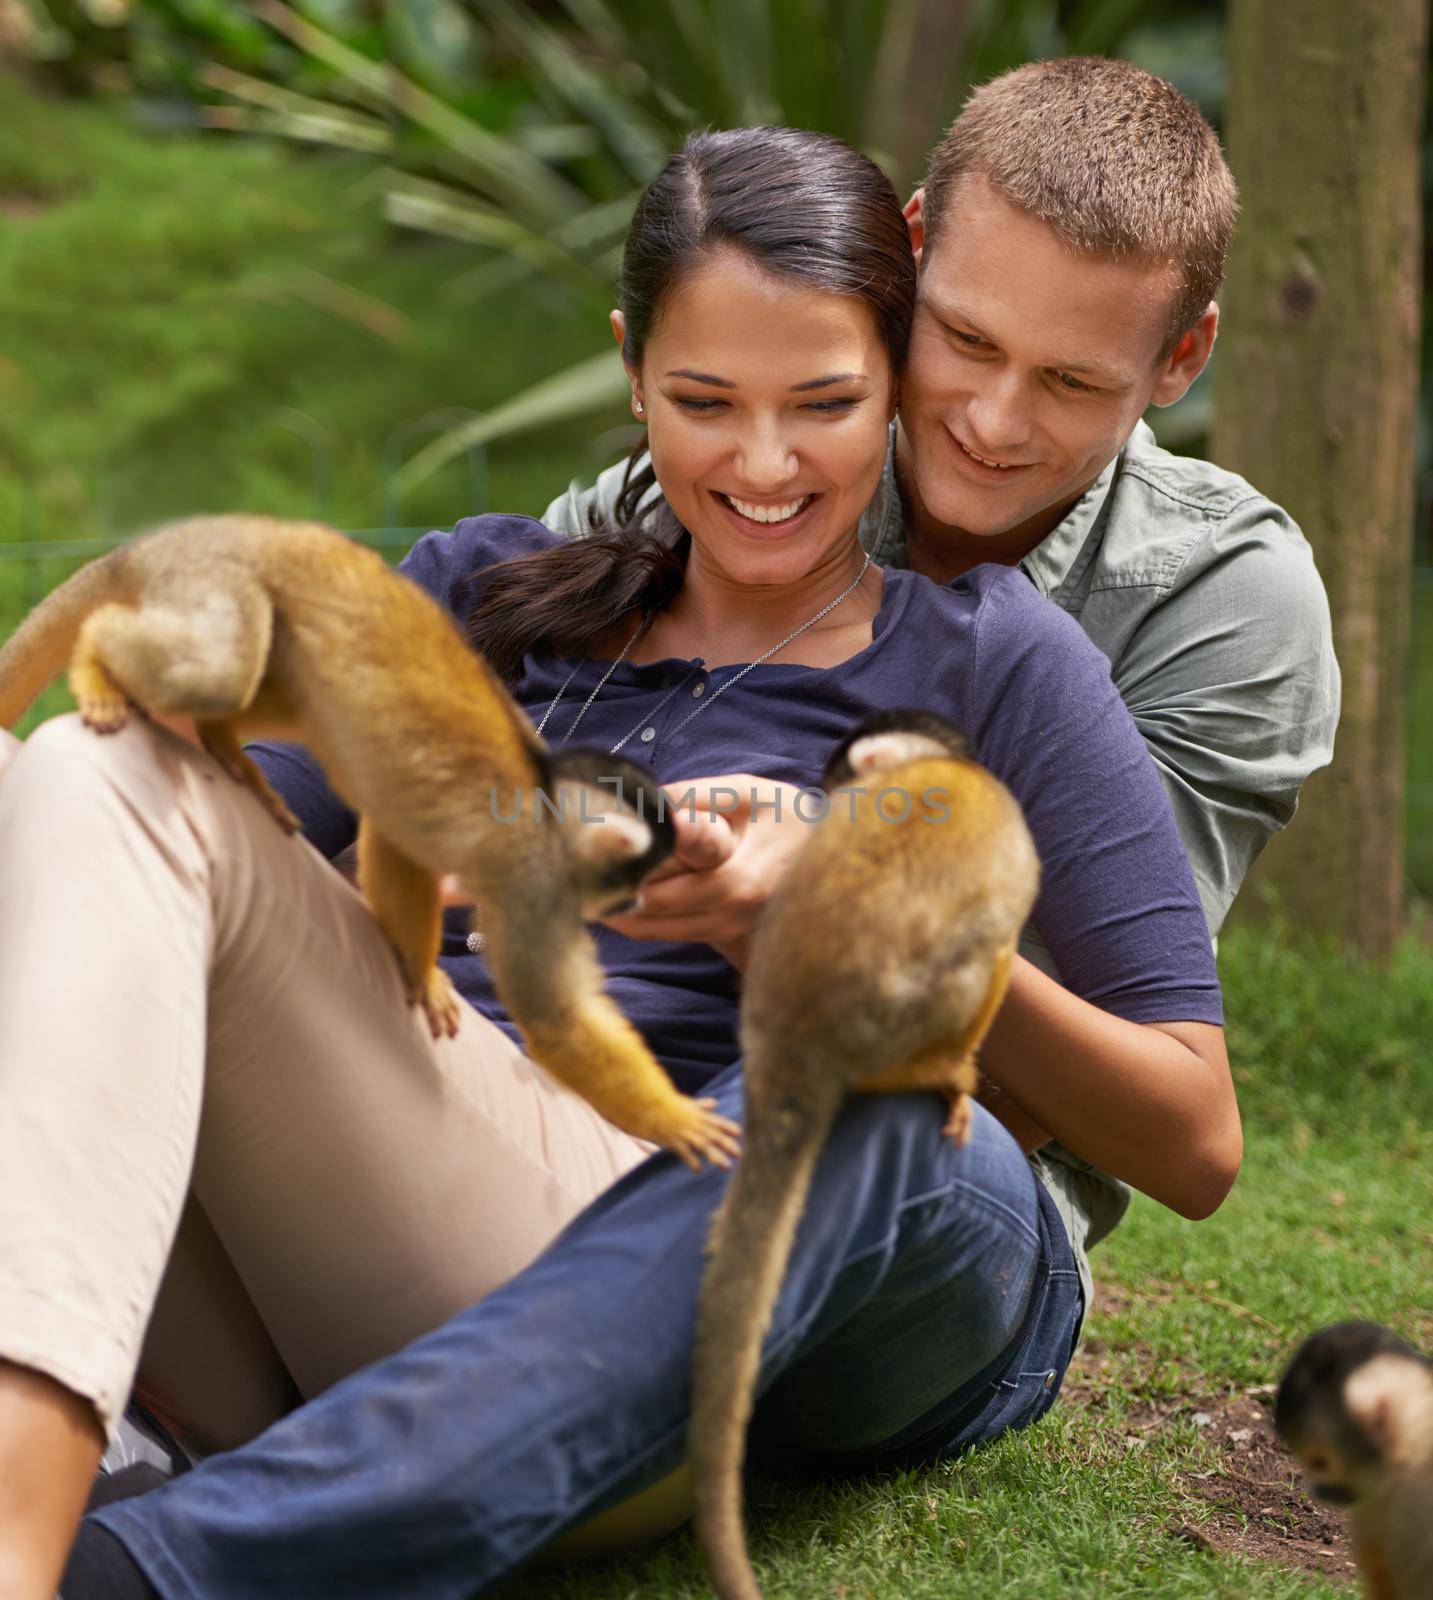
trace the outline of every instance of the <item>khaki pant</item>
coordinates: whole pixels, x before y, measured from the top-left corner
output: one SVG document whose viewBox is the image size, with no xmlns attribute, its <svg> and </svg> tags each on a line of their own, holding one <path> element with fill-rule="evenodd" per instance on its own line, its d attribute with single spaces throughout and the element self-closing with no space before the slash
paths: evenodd
<svg viewBox="0 0 1433 1600">
<path fill-rule="evenodd" d="M 395 958 L 357 894 L 305 841 L 285 836 L 257 802 L 196 749 L 141 719 L 102 737 L 68 715 L 45 724 L 22 745 L 0 735 L 0 1357 L 41 1370 L 92 1401 L 107 1429 L 116 1425 L 144 1351 L 143 1379 L 199 1437 L 230 1445 L 266 1424 L 283 1403 L 283 1363 L 306 1396 L 432 1328 L 518 1271 L 591 1199 L 650 1151 L 556 1084 L 485 1019 L 466 1008 L 457 1039 L 433 1042 L 422 1016 L 405 1005 Z"/>
</svg>

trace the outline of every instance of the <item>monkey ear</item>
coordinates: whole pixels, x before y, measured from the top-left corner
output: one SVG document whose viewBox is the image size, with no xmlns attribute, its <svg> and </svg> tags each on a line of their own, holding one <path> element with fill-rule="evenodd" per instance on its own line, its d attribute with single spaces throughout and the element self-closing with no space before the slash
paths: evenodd
<svg viewBox="0 0 1433 1600">
<path fill-rule="evenodd" d="M 848 761 L 856 777 L 872 777 L 920 757 L 943 756 L 950 754 L 931 739 L 913 731 L 893 729 L 863 735 L 854 741 L 848 752 Z"/>
<path fill-rule="evenodd" d="M 652 830 L 644 820 L 628 813 L 609 813 L 600 827 L 593 830 L 598 836 L 589 859 L 611 863 L 642 858 L 651 849 L 653 841 Z"/>
<path fill-rule="evenodd" d="M 603 867 L 641 858 L 653 847 L 653 831 L 645 820 L 630 810 L 614 806 L 614 797 L 610 790 L 576 782 L 563 782 L 558 785 L 560 814 L 563 818 L 569 848 L 578 860 L 591 867 Z"/>
<path fill-rule="evenodd" d="M 868 776 L 900 764 L 904 753 L 905 743 L 903 736 L 886 733 L 863 736 L 854 742 L 848 752 L 848 760 L 854 774 L 859 777 Z"/>
<path fill-rule="evenodd" d="M 1400 1456 L 1405 1434 L 1405 1426 L 1419 1411 L 1430 1407 L 1429 1378 L 1421 1363 L 1394 1354 L 1386 1354 L 1375 1357 L 1356 1370 L 1345 1382 L 1344 1399 L 1349 1416 L 1362 1427 L 1386 1461 Z"/>
</svg>

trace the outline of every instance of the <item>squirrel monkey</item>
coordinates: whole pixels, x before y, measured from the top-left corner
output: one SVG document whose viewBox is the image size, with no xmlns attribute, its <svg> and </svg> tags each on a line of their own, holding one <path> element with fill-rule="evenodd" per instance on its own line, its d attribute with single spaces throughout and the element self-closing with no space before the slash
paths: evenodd
<svg viewBox="0 0 1433 1600">
<path fill-rule="evenodd" d="M 485 907 L 485 951 L 499 996 L 522 1031 L 530 1054 L 617 1126 L 673 1150 L 695 1168 L 704 1157 L 725 1165 L 737 1147 L 737 1129 L 706 1102 L 681 1095 L 603 989 L 602 972 L 583 922 L 633 904 L 642 879 L 672 850 L 673 833 L 650 775 L 626 760 L 595 751 L 550 752 L 448 613 L 372 551 L 321 525 L 231 514 L 171 523 L 87 565 L 36 608 L 0 652 L 0 726 L 9 727 L 65 664 L 82 719 L 100 734 L 121 728 L 133 703 L 147 712 L 193 716 L 204 748 L 291 832 L 298 824 L 239 742 L 256 736 L 296 740 L 312 750 L 338 794 L 359 814 L 358 873 L 364 896 L 398 954 L 411 1002 L 422 1006 L 435 1037 L 457 1031 L 458 996 L 436 962 L 441 940 L 440 875 L 455 872 Z"/>
<path fill-rule="evenodd" d="M 1310 1490 L 1318 1499 L 1349 1508 L 1355 1556 L 1364 1576 L 1368 1600 L 1429 1600 L 1433 1595 L 1433 1363 L 1387 1329 L 1369 1321 L 1335 1324 L 1311 1335 L 1297 1351 L 1280 1384 L 1275 1403 L 1275 1428 L 1308 1477 Z"/>
<path fill-rule="evenodd" d="M 852 1091 L 937 1090 L 951 1100 L 946 1133 L 960 1144 L 968 1139 L 976 1072 L 973 1058 L 1004 996 L 1018 938 L 1036 896 L 1039 872 L 1035 849 L 1017 803 L 1002 785 L 969 757 L 964 736 L 944 719 L 922 712 L 886 712 L 864 720 L 833 755 L 823 779 L 831 804 L 768 905 L 755 935 L 742 1004 L 745 1099 L 744 1152 L 713 1226 L 700 1298 L 689 1440 L 698 1533 L 721 1600 L 760 1600 L 742 1525 L 741 1470 L 762 1340 L 777 1298 L 816 1160 L 845 1096 Z"/>
</svg>

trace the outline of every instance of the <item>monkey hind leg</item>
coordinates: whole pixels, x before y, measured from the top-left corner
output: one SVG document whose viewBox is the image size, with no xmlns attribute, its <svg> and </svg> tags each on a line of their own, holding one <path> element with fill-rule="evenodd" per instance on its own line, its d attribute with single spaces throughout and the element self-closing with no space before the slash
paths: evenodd
<svg viewBox="0 0 1433 1600">
<path fill-rule="evenodd" d="M 1004 949 L 994 959 L 989 985 L 974 1018 L 953 1037 L 939 1040 L 911 1057 L 867 1078 L 856 1087 L 862 1092 L 894 1092 L 933 1088 L 949 1098 L 950 1112 L 943 1132 L 959 1146 L 968 1142 L 974 1117 L 970 1099 L 979 1084 L 974 1055 L 987 1034 L 1007 990 L 1014 955 L 1013 949 Z"/>
<path fill-rule="evenodd" d="M 408 1003 L 422 1007 L 434 1039 L 457 1034 L 461 1018 L 461 1005 L 449 978 L 436 963 L 441 941 L 441 900 L 438 878 L 416 863 L 376 829 L 367 817 L 360 817 L 358 837 L 358 883 L 372 911 L 396 951 L 407 988 Z"/>
<path fill-rule="evenodd" d="M 105 630 L 107 614 L 128 612 L 129 608 L 115 602 L 96 608 L 79 627 L 69 667 L 68 684 L 82 720 L 95 731 L 105 733 L 117 732 L 127 721 L 131 703 L 125 690 L 107 668 L 101 643 Z"/>
<path fill-rule="evenodd" d="M 297 832 L 300 826 L 299 821 L 272 787 L 263 771 L 241 747 L 233 724 L 226 720 L 199 720 L 197 727 L 203 747 L 233 779 L 251 790 L 284 830 L 289 833 Z"/>
<path fill-rule="evenodd" d="M 939 1041 L 916 1055 L 862 1081 L 856 1087 L 858 1092 L 874 1093 L 934 1090 L 948 1098 L 950 1111 L 943 1133 L 958 1145 L 968 1143 L 973 1115 L 970 1098 L 979 1081 L 973 1054 L 962 1047 L 964 1038 L 953 1041 Z"/>
<path fill-rule="evenodd" d="M 272 609 L 266 594 L 258 585 L 226 574 L 221 581 L 135 606 L 112 604 L 96 608 L 81 627 L 74 658 L 82 674 L 97 666 L 137 704 L 154 713 L 216 719 L 237 715 L 250 703 L 263 676 L 272 635 Z"/>
<path fill-rule="evenodd" d="M 984 1000 L 963 1041 L 963 1048 L 973 1056 L 979 1049 L 991 1027 L 1008 990 L 1015 952 L 1012 945 L 1000 951 L 995 958 L 989 987 Z"/>
</svg>

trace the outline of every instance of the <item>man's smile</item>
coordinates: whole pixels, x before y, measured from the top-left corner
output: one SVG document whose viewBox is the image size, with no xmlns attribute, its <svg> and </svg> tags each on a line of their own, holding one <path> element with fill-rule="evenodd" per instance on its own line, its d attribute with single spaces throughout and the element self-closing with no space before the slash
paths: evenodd
<svg viewBox="0 0 1433 1600">
<path fill-rule="evenodd" d="M 1035 463 L 1017 462 L 1005 462 L 978 452 L 952 432 L 948 434 L 955 448 L 958 463 L 964 471 L 984 482 L 1007 482 L 1027 471 Z"/>
</svg>

